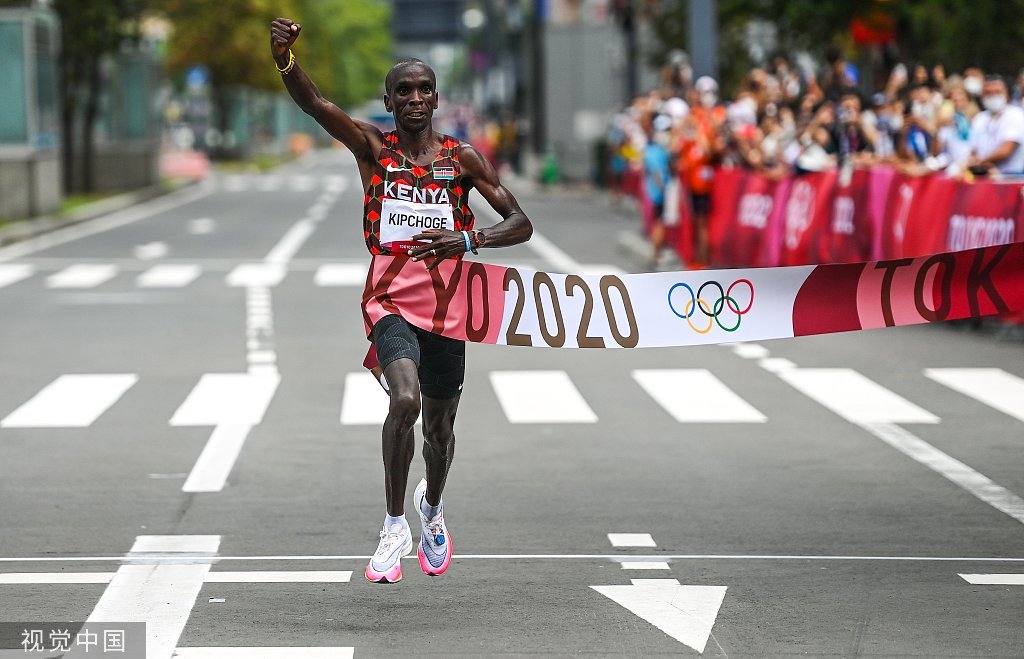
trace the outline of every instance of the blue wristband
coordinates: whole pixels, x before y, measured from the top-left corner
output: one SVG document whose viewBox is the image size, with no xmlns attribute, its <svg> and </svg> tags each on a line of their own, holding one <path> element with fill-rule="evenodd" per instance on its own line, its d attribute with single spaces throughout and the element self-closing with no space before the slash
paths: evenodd
<svg viewBox="0 0 1024 659">
<path fill-rule="evenodd" d="M 467 252 L 471 251 L 472 247 L 471 242 L 470 235 L 468 231 L 462 231 L 465 241 L 466 249 L 465 251 Z"/>
</svg>

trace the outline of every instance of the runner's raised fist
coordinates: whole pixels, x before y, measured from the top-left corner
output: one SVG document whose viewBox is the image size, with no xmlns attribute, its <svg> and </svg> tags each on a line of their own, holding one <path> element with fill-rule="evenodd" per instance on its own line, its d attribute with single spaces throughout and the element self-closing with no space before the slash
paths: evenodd
<svg viewBox="0 0 1024 659">
<path fill-rule="evenodd" d="M 277 58 L 284 56 L 299 36 L 301 29 L 301 25 L 289 19 L 283 18 L 277 18 L 271 24 L 271 47 L 274 57 Z"/>
</svg>

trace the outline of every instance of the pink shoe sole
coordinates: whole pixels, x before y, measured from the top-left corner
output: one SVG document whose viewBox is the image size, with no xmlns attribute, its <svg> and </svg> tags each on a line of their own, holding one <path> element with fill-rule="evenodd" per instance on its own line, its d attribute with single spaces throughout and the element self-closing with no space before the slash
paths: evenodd
<svg viewBox="0 0 1024 659">
<path fill-rule="evenodd" d="M 421 544 L 417 543 L 417 555 L 419 562 L 422 571 L 429 576 L 440 576 L 447 570 L 450 564 L 453 553 L 453 545 L 449 534 L 446 539 L 449 545 L 445 560 L 439 567 L 435 568 L 427 561 L 426 557 L 421 548 Z"/>
<path fill-rule="evenodd" d="M 375 583 L 396 583 L 402 579 L 402 574 L 400 562 L 387 572 L 378 572 L 372 568 L 372 564 L 368 564 L 365 571 L 365 578 L 369 581 Z"/>
</svg>

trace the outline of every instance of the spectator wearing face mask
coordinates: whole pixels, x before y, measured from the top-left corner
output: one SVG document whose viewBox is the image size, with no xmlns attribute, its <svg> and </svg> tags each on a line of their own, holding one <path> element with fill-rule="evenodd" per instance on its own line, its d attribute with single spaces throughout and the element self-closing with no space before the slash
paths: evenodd
<svg viewBox="0 0 1024 659">
<path fill-rule="evenodd" d="M 949 85 L 948 92 L 949 100 L 945 102 L 939 110 L 937 138 L 937 147 L 938 157 L 935 168 L 947 168 L 947 173 L 954 176 L 960 173 L 966 166 L 971 154 L 971 121 L 978 111 L 960 81 L 956 81 Z"/>
<path fill-rule="evenodd" d="M 935 130 L 936 109 L 934 105 L 930 88 L 922 83 L 911 88 L 909 96 L 910 104 L 909 111 L 905 118 L 905 124 L 901 149 L 901 154 L 904 159 L 911 162 L 923 163 L 933 154 Z"/>
<path fill-rule="evenodd" d="M 974 117 L 970 128 L 971 157 L 969 162 L 972 172 L 977 173 L 995 169 L 1002 175 L 1017 175 L 1024 174 L 1024 109 L 1009 104 L 1009 94 L 1005 81 L 999 77 L 989 77 L 983 87 L 982 104 L 985 109 Z"/>
</svg>

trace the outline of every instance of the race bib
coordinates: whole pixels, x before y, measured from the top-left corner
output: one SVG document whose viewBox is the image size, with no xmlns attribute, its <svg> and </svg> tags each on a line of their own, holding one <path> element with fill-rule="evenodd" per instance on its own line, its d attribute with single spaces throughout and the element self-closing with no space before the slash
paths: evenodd
<svg viewBox="0 0 1024 659">
<path fill-rule="evenodd" d="M 380 224 L 380 241 L 382 246 L 394 252 L 403 252 L 417 245 L 426 244 L 422 241 L 416 241 L 412 238 L 428 229 L 455 229 L 452 205 L 444 203 L 434 204 L 405 201 L 397 199 L 384 198 Z"/>
</svg>

